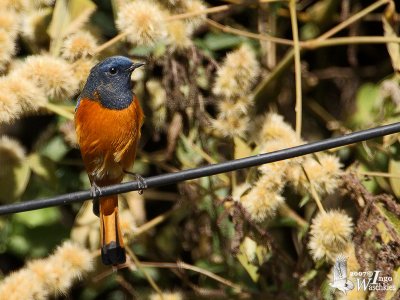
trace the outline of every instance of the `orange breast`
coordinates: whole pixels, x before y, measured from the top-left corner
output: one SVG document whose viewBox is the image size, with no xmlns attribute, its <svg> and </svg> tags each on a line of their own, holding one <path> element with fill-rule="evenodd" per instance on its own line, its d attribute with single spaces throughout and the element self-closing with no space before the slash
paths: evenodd
<svg viewBox="0 0 400 300">
<path fill-rule="evenodd" d="M 143 121 L 143 113 L 136 97 L 130 106 L 122 110 L 115 110 L 104 108 L 99 102 L 86 99 L 81 99 L 80 103 L 75 115 L 75 125 L 78 139 L 84 164 L 89 176 L 90 180 L 100 186 L 112 184 L 120 182 L 124 175 L 123 170 L 128 170 L 133 164 L 135 157 L 137 144 L 140 138 L 140 131 Z"/>
</svg>

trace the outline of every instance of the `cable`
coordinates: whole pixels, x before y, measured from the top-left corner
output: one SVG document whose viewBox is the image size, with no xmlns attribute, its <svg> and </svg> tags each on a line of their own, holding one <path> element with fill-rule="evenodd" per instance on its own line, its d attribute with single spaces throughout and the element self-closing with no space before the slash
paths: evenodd
<svg viewBox="0 0 400 300">
<path fill-rule="evenodd" d="M 392 124 L 360 131 L 351 133 L 343 136 L 327 139 L 269 153 L 261 154 L 240 159 L 228 161 L 221 163 L 208 165 L 196 168 L 145 178 L 144 180 L 148 188 L 153 188 L 165 185 L 173 184 L 184 181 L 218 174 L 256 166 L 264 164 L 283 160 L 347 145 L 391 134 L 400 132 L 400 122 Z M 34 200 L 0 206 L 0 215 L 28 211 L 48 207 L 61 205 L 88 200 L 92 198 L 90 191 L 80 191 L 50 198 Z M 100 189 L 102 196 L 129 192 L 130 191 L 140 190 L 139 181 L 133 181 L 105 187 Z"/>
</svg>

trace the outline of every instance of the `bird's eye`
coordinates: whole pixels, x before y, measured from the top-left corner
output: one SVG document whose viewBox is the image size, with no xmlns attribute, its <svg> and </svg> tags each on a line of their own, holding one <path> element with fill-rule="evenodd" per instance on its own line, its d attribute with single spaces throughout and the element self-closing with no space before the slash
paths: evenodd
<svg viewBox="0 0 400 300">
<path fill-rule="evenodd" d="M 115 75 L 117 73 L 117 69 L 113 67 L 112 66 L 109 70 L 109 72 L 111 75 Z"/>
</svg>

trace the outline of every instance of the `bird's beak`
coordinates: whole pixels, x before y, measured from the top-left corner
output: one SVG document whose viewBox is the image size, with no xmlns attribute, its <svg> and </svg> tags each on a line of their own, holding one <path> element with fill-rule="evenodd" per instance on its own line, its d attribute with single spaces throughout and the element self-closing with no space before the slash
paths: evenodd
<svg viewBox="0 0 400 300">
<path fill-rule="evenodd" d="M 132 72 L 136 69 L 146 64 L 147 63 L 140 62 L 138 63 L 134 63 L 128 68 L 129 69 L 127 70 Z"/>
</svg>

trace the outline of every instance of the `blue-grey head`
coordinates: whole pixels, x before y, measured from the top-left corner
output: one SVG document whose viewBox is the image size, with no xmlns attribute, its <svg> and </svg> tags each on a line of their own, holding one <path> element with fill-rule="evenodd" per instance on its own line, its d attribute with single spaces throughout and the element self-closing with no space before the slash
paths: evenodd
<svg viewBox="0 0 400 300">
<path fill-rule="evenodd" d="M 86 98 L 96 101 L 99 101 L 105 108 L 120 110 L 128 107 L 132 101 L 134 95 L 132 91 L 131 78 L 132 72 L 137 68 L 144 65 L 144 63 L 133 63 L 129 58 L 122 56 L 112 56 L 100 62 L 91 69 L 90 74 L 82 91 L 78 99 L 77 108 L 81 99 Z"/>
</svg>

